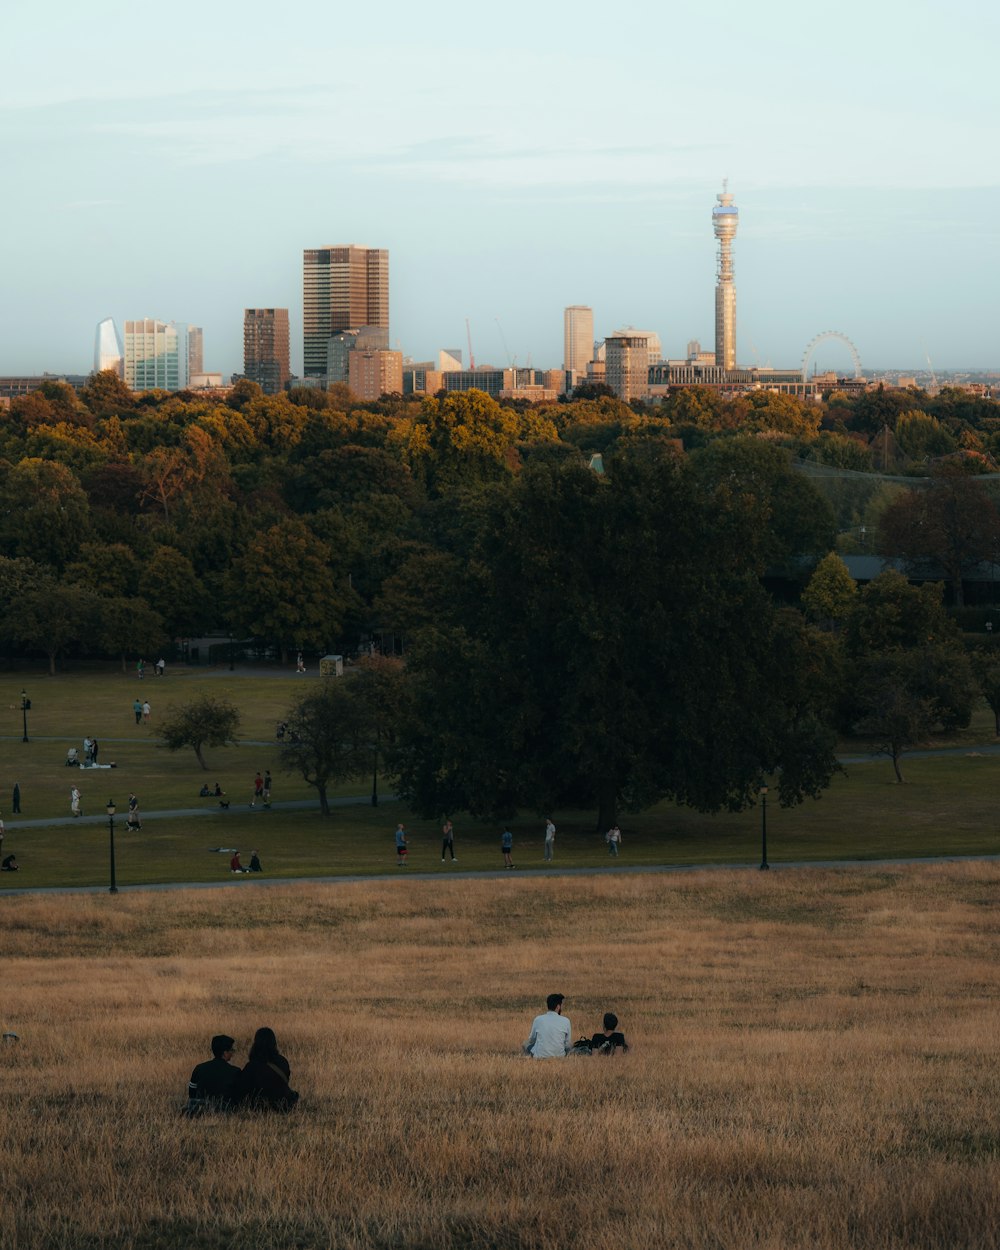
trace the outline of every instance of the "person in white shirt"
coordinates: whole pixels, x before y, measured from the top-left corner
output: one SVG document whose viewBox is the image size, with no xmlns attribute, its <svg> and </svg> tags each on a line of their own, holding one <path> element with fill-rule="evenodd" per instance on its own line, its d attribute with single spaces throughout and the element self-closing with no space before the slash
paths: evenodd
<svg viewBox="0 0 1000 1250">
<path fill-rule="evenodd" d="M 565 997 L 561 994 L 550 994 L 546 999 L 547 1011 L 534 1019 L 529 1037 L 522 1047 L 525 1053 L 536 1059 L 563 1057 L 571 1050 L 571 1027 L 569 1019 L 562 1015 L 562 1007 Z"/>
</svg>

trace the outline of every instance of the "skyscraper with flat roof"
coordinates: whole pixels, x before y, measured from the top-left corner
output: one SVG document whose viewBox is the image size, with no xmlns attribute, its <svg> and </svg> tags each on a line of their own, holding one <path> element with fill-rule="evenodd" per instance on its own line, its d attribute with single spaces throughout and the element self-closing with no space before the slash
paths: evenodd
<svg viewBox="0 0 1000 1250">
<path fill-rule="evenodd" d="M 187 325 L 187 345 L 188 379 L 194 374 L 202 374 L 204 370 L 203 331 L 202 327 L 191 325 Z"/>
<path fill-rule="evenodd" d="M 281 394 L 290 376 L 290 341 L 288 308 L 252 308 L 244 311 L 244 377 L 260 385 L 265 394 Z"/>
<path fill-rule="evenodd" d="M 333 334 L 368 326 L 389 331 L 389 255 L 387 249 L 374 249 L 356 245 L 339 245 L 304 250 L 304 377 L 322 377 L 326 375 L 328 341 Z"/>
<path fill-rule="evenodd" d="M 124 348 L 124 381 L 134 391 L 157 389 L 172 391 L 184 389 L 188 383 L 187 330 L 172 323 L 165 323 L 155 319 L 125 321 Z"/>
<path fill-rule="evenodd" d="M 590 306 L 567 306 L 564 311 L 564 370 L 582 378 L 586 373 L 587 366 L 593 357 L 593 329 L 594 325 L 593 310 Z"/>
</svg>

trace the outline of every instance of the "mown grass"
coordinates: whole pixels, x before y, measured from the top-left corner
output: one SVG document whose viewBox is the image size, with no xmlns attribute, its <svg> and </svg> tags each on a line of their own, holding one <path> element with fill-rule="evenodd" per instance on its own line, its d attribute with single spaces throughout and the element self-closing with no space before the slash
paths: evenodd
<svg viewBox="0 0 1000 1250">
<path fill-rule="evenodd" d="M 211 853 L 218 846 L 260 850 L 268 878 L 397 873 L 392 832 L 398 819 L 408 824 L 411 840 L 410 871 L 453 872 L 441 859 L 438 822 L 415 820 L 399 803 L 383 802 L 335 808 L 329 821 L 311 810 L 282 810 L 284 800 L 315 800 L 315 793 L 297 776 L 281 772 L 274 728 L 307 678 L 192 672 L 138 682 L 114 672 L 31 680 L 30 743 L 9 737 L 0 789 L 0 808 L 9 827 L 4 850 L 16 852 L 23 871 L 0 875 L 0 892 L 35 886 L 100 885 L 108 880 L 106 800 L 114 796 L 121 812 L 116 822 L 119 882 L 126 884 L 229 879 L 228 856 Z M 776 864 L 793 861 L 995 854 L 1000 852 L 995 801 L 1000 775 L 1000 755 L 979 753 L 977 746 L 992 739 L 992 719 L 981 711 L 962 748 L 946 756 L 907 758 L 905 785 L 897 785 L 886 759 L 850 764 L 819 800 L 782 810 L 772 796 L 767 808 L 769 860 Z M 761 810 L 708 816 L 668 803 L 621 819 L 624 837 L 620 865 L 755 863 L 760 859 Z M 156 717 L 170 701 L 183 701 L 202 688 L 229 695 L 244 709 L 241 745 L 208 751 L 212 771 L 204 774 L 191 751 L 170 753 L 157 743 Z M 611 863 L 592 812 L 557 812 L 556 867 L 599 867 Z M 459 870 L 482 871 L 500 868 L 499 825 L 478 822 L 455 813 Z M 8 813 L 13 780 L 21 781 L 23 820 L 65 820 L 69 813 L 69 786 L 75 780 L 84 791 L 84 811 L 100 820 L 26 828 Z M 512 822 L 518 867 L 542 867 L 542 820 L 529 812 Z M 65 748 L 94 732 L 102 743 L 101 760 L 117 762 L 117 768 L 94 773 L 64 768 Z M 276 807 L 268 812 L 248 807 L 256 769 L 272 769 Z M 19 682 L 7 677 L 0 684 L 0 708 L 20 726 Z M 134 789 L 145 817 L 142 835 L 129 835 L 124 828 L 125 802 Z M 233 806 L 222 814 L 215 799 L 197 798 L 204 780 L 219 780 Z M 136 727 L 130 708 L 136 690 L 154 706 L 152 724 Z M 200 815 L 150 818 L 148 812 L 200 808 Z M 340 796 L 370 792 L 368 780 L 337 787 Z"/>
<path fill-rule="evenodd" d="M 0 1242 L 22 1250 L 303 1247 L 544 1250 L 601 1243 L 625 1247 L 939 1250 L 995 1246 L 1000 1204 L 1000 1087 L 995 1060 L 1000 932 L 997 865 L 923 866 L 535 880 L 398 881 L 147 895 L 7 898 L 3 1024 L 22 1039 L 3 1047 Z M 215 1031 L 232 1032 L 243 1049 L 259 1024 L 275 1027 L 303 1101 L 290 1118 L 179 1117 L 186 1078 Z M 616 1009 L 634 1048 L 627 1057 L 530 1063 L 517 1055 L 531 1017 L 551 989 L 563 991 L 575 1034 L 593 1031 L 604 1009 Z"/>
</svg>

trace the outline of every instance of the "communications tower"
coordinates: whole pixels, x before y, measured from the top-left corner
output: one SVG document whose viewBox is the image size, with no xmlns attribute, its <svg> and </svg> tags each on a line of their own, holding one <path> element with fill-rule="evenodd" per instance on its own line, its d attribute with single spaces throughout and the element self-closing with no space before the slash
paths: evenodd
<svg viewBox="0 0 1000 1250">
<path fill-rule="evenodd" d="M 727 189 L 727 180 L 723 180 L 723 192 L 717 195 L 717 204 L 712 213 L 714 233 L 719 242 L 716 291 L 715 298 L 715 366 L 730 370 L 736 367 L 736 293 L 733 280 L 732 243 L 738 228 L 738 209 L 733 205 L 734 197 Z"/>
</svg>

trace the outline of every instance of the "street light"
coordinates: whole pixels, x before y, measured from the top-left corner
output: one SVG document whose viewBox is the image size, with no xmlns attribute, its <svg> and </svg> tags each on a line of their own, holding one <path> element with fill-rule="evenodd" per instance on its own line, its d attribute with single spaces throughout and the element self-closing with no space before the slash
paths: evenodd
<svg viewBox="0 0 1000 1250">
<path fill-rule="evenodd" d="M 769 870 L 770 866 L 767 859 L 767 836 L 766 813 L 766 807 L 768 788 L 767 784 L 761 784 L 760 790 L 762 817 L 762 858 L 760 866 L 760 870 Z"/>
<path fill-rule="evenodd" d="M 116 811 L 116 806 L 113 799 L 109 799 L 107 806 L 107 810 L 109 818 L 110 858 L 110 884 L 109 893 L 114 894 L 118 892 L 116 881 L 115 854 L 114 829 L 114 818 Z"/>
<path fill-rule="evenodd" d="M 26 693 L 26 689 L 22 689 L 21 693 L 23 722 L 23 736 L 22 740 L 25 744 L 29 742 L 27 723 L 27 712 L 31 707 L 31 702 Z"/>
</svg>

